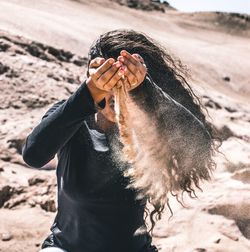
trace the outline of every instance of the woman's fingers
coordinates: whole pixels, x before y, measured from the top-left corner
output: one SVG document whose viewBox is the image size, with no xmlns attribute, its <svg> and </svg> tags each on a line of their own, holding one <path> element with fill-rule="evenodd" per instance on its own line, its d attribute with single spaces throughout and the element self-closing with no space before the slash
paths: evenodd
<svg viewBox="0 0 250 252">
<path fill-rule="evenodd" d="M 103 88 L 103 89 L 108 91 L 112 89 L 115 85 L 117 81 L 121 78 L 122 74 L 119 71 L 120 66 L 121 68 L 121 63 L 119 62 L 115 62 L 106 72 L 102 74 L 98 80 L 99 86 L 100 84 Z"/>
<path fill-rule="evenodd" d="M 132 64 L 136 65 L 138 62 L 130 53 L 125 50 L 122 50 L 120 54 L 121 54 L 121 56 L 125 57 L 132 62 Z"/>
<path fill-rule="evenodd" d="M 138 54 L 132 54 L 132 56 L 138 60 L 141 64 L 139 64 L 139 69 L 142 73 L 147 72 L 147 67 L 145 63 L 143 58 Z"/>
<path fill-rule="evenodd" d="M 125 87 L 128 91 L 132 89 L 132 87 L 130 83 L 130 82 L 126 76 L 123 80 L 123 82 L 125 86 Z"/>
<path fill-rule="evenodd" d="M 97 57 L 95 58 L 90 61 L 89 68 L 97 68 L 98 67 L 105 62 L 105 59 L 101 57 Z"/>
<path fill-rule="evenodd" d="M 110 58 L 106 60 L 102 65 L 97 68 L 95 73 L 95 77 L 97 80 L 110 68 L 111 68 L 114 62 L 114 59 L 112 58 Z"/>
<path fill-rule="evenodd" d="M 105 59 L 101 57 L 97 57 L 95 58 L 90 61 L 87 73 L 87 76 L 92 75 L 96 72 L 96 68 L 97 68 L 105 62 Z"/>
<path fill-rule="evenodd" d="M 111 90 L 111 88 L 117 83 L 110 83 L 110 81 L 113 76 L 118 70 L 121 65 L 121 63 L 119 62 L 115 62 L 113 58 L 110 58 L 107 60 L 97 68 L 91 68 L 95 70 L 96 71 L 92 71 L 90 77 L 92 80 L 94 84 L 101 92 L 101 90 L 107 92 Z M 96 61 L 95 62 L 91 62 L 93 65 L 99 62 Z M 119 78 L 117 77 L 116 77 L 117 79 Z M 107 86 L 105 85 L 108 84 Z"/>
<path fill-rule="evenodd" d="M 129 60 L 126 57 L 120 56 L 119 55 L 118 60 L 121 61 L 125 66 L 126 64 L 127 69 L 126 71 L 126 75 L 129 80 L 129 81 L 131 84 L 137 82 L 137 77 L 135 73 L 137 70 L 136 66 Z"/>
<path fill-rule="evenodd" d="M 144 59 L 138 54 L 132 54 L 132 58 L 133 57 L 137 60 L 141 62 L 143 65 L 144 63 Z"/>
<path fill-rule="evenodd" d="M 144 61 L 142 57 L 138 54 L 134 54 L 132 55 L 123 49 L 121 52 L 121 56 L 118 57 L 118 61 L 116 61 L 112 58 L 105 60 L 104 58 L 98 57 L 92 60 L 89 65 L 89 71 L 90 75 L 94 82 L 96 87 L 101 90 L 108 92 L 112 90 L 114 86 L 118 83 L 122 76 L 127 77 L 123 81 L 127 89 L 130 90 L 140 85 L 144 79 L 147 71 L 145 66 L 143 65 Z"/>
<path fill-rule="evenodd" d="M 145 77 L 147 70 L 146 66 L 145 66 L 143 58 L 138 54 L 134 54 L 132 55 L 125 50 L 122 50 L 120 54 L 122 55 L 118 57 L 118 60 L 122 62 L 123 64 L 127 66 L 127 71 L 126 75 L 132 89 L 136 87 L 141 84 Z"/>
<path fill-rule="evenodd" d="M 87 85 L 89 89 L 94 100 L 97 102 L 101 101 L 107 94 L 108 92 L 112 91 L 113 87 L 117 85 L 118 82 L 124 74 L 124 70 L 121 62 L 117 61 L 117 62 L 113 61 L 115 60 L 111 58 L 103 62 L 102 58 L 101 60 L 97 59 L 89 63 L 92 68 L 88 68 L 91 69 L 90 73 L 91 73 L 87 80 Z M 93 67 L 100 63 L 103 63 L 97 68 Z"/>
<path fill-rule="evenodd" d="M 108 91 L 111 91 L 114 87 L 115 85 L 116 87 L 117 83 L 121 78 L 121 76 L 116 73 L 117 74 L 114 74 L 108 82 L 104 85 L 104 89 Z"/>
<path fill-rule="evenodd" d="M 130 71 L 130 72 L 134 73 L 139 65 L 140 63 L 136 60 L 128 53 L 124 54 L 123 52 L 122 56 L 120 56 L 119 55 L 118 60 L 125 64 Z M 128 56 L 125 56 L 126 55 Z"/>
<path fill-rule="evenodd" d="M 129 88 L 136 86 L 138 83 L 138 79 L 137 79 L 138 77 L 132 73 L 129 69 L 127 69 L 126 74 L 126 80 L 128 81 L 127 86 L 127 88 L 131 89 Z"/>
</svg>

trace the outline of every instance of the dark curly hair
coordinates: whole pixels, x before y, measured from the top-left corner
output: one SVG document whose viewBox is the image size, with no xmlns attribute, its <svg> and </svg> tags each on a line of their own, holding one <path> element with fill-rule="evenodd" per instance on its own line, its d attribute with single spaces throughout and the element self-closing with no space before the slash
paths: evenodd
<svg viewBox="0 0 250 252">
<path fill-rule="evenodd" d="M 166 169 L 161 168 L 162 176 L 167 178 L 161 183 L 164 188 L 162 196 L 161 194 L 158 198 L 156 190 L 150 182 L 145 182 L 136 183 L 141 179 L 142 175 L 141 171 L 134 172 L 132 177 L 131 184 L 139 191 L 140 197 L 146 199 L 153 205 L 154 209 L 150 211 L 145 207 L 146 217 L 150 215 L 150 220 L 152 225 L 150 231 L 154 230 L 155 220 L 159 219 L 166 203 L 172 213 L 168 200 L 167 194 L 170 193 L 179 199 L 177 191 L 186 192 L 192 197 L 196 197 L 195 192 L 195 187 L 200 189 L 199 180 L 209 180 L 211 176 L 211 171 L 216 167 L 212 157 L 217 150 L 219 141 L 216 137 L 215 131 L 212 125 L 207 121 L 206 116 L 207 111 L 202 105 L 199 99 L 194 93 L 186 79 L 187 71 L 180 61 L 175 59 L 168 53 L 164 47 L 143 33 L 132 30 L 127 30 L 121 29 L 108 32 L 101 35 L 98 39 L 91 47 L 89 53 L 89 62 L 96 57 L 112 58 L 116 58 L 120 55 L 120 51 L 125 49 L 131 54 L 136 53 L 140 54 L 144 60 L 148 70 L 148 76 L 160 89 L 151 89 L 152 93 L 158 92 L 158 96 L 166 94 L 184 107 L 194 115 L 202 125 L 205 133 L 202 136 L 202 141 L 195 136 L 181 142 L 175 137 L 175 141 L 171 141 L 171 134 L 176 131 L 172 125 L 167 126 L 163 123 L 168 120 L 164 114 L 157 114 L 152 113 L 151 116 L 158 117 L 159 125 L 166 128 L 161 134 L 166 136 L 167 141 L 163 144 L 168 143 Z M 148 101 L 147 108 L 152 111 L 152 108 L 158 109 L 153 99 Z M 185 128 L 187 133 L 191 124 L 186 123 Z M 161 145 L 159 148 L 155 147 L 155 151 L 162 152 Z M 151 181 L 150 174 L 147 181 Z M 194 144 L 190 144 L 193 140 Z M 189 148 L 193 149 L 190 152 Z"/>
</svg>

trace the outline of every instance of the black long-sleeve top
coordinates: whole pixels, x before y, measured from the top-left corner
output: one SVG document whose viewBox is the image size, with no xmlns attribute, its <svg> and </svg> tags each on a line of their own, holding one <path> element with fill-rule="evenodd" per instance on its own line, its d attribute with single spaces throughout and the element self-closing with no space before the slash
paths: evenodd
<svg viewBox="0 0 250 252">
<path fill-rule="evenodd" d="M 41 121 L 33 130 L 26 140 L 23 150 L 23 160 L 32 167 L 40 168 L 53 158 L 57 152 L 58 158 L 57 174 L 58 194 L 58 211 L 54 222 L 51 228 L 52 232 L 41 247 L 57 246 L 72 252 L 88 252 L 137 251 L 150 244 L 150 237 L 146 235 L 133 236 L 135 230 L 144 224 L 143 218 L 144 204 L 140 201 L 136 201 L 134 191 L 126 189 L 127 181 L 123 178 L 121 169 L 115 165 L 111 155 L 111 150 L 107 137 L 102 133 L 90 128 L 88 124 L 88 118 L 96 112 L 96 107 L 85 82 L 67 100 L 63 100 L 57 103 L 46 112 Z"/>
<path fill-rule="evenodd" d="M 48 162 L 57 154 L 58 158 L 58 163 L 56 172 L 58 189 L 58 211 L 51 229 L 51 233 L 43 243 L 42 248 L 53 246 L 60 247 L 71 252 L 131 252 L 148 251 L 152 239 L 147 233 L 135 235 L 135 230 L 145 225 L 143 217 L 145 203 L 135 199 L 135 191 L 126 188 L 128 181 L 123 177 L 121 167 L 112 157 L 109 139 L 106 135 L 92 128 L 89 120 L 97 111 L 93 98 L 84 82 L 67 100 L 63 100 L 57 103 L 46 112 L 41 121 L 28 136 L 23 147 L 23 159 L 30 166 L 40 168 Z M 205 130 L 197 118 L 179 104 L 173 101 L 169 96 L 165 98 L 169 100 L 169 107 L 178 111 L 195 122 L 200 132 Z M 146 78 L 144 85 L 151 80 Z"/>
</svg>

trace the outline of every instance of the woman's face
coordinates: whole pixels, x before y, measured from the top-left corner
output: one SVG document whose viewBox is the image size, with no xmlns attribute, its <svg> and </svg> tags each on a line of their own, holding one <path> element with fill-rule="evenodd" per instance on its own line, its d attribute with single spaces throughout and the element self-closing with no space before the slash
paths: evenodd
<svg viewBox="0 0 250 252">
<path fill-rule="evenodd" d="M 114 96 L 111 92 L 110 94 L 107 94 L 107 96 L 105 98 L 106 103 L 105 108 L 100 111 L 104 117 L 108 120 L 112 122 L 115 122 L 116 121 L 115 116 L 114 104 L 115 104 L 114 100 Z"/>
</svg>

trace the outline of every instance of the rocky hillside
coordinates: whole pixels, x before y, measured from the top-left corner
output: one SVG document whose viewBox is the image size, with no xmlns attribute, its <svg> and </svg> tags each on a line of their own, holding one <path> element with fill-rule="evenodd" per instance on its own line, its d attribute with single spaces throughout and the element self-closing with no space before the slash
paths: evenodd
<svg viewBox="0 0 250 252">
<path fill-rule="evenodd" d="M 11 35 L 5 32 L 0 32 L 1 61 L 0 65 L 1 93 L 1 105 L 0 116 L 2 124 L 0 135 L 1 150 L 0 155 L 0 207 L 5 211 L 0 212 L 5 215 L 7 210 L 16 212 L 31 208 L 52 213 L 56 211 L 56 183 L 54 169 L 56 165 L 56 160 L 54 160 L 38 171 L 28 168 L 21 158 L 21 149 L 25 138 L 30 131 L 39 121 L 42 115 L 48 107 L 58 100 L 66 98 L 75 90 L 81 81 L 86 65 L 86 58 L 78 56 L 70 52 L 23 38 Z M 196 213 L 195 221 L 211 219 L 211 223 L 207 223 L 206 229 L 211 230 L 215 228 L 216 232 L 210 240 L 215 247 L 230 240 L 241 246 L 244 250 L 247 245 L 246 238 L 250 238 L 249 213 L 245 210 L 250 208 L 247 186 L 250 180 L 250 156 L 250 133 L 247 127 L 250 123 L 250 114 L 248 110 L 238 104 L 234 104 L 225 97 L 220 97 L 204 94 L 203 99 L 204 104 L 213 116 L 214 122 L 223 140 L 224 152 L 230 156 L 232 150 L 237 149 L 240 159 L 223 160 L 218 168 L 224 172 L 219 173 L 213 183 L 206 185 L 206 197 L 201 193 L 199 202 L 189 202 L 191 209 L 182 209 L 174 203 L 176 213 L 173 220 L 166 226 L 168 213 L 158 225 L 155 234 L 155 242 L 166 251 L 169 246 L 173 246 L 171 237 L 183 232 L 176 227 L 192 228 L 192 232 L 197 232 L 195 226 L 189 226 L 189 220 Z M 12 228 L 7 221 L 0 229 L 2 236 L 2 244 L 0 241 L 0 251 L 3 251 L 13 243 L 20 239 L 19 228 Z M 230 180 L 246 186 L 232 188 Z M 35 237 L 33 247 L 40 244 L 39 238 Z M 212 224 L 214 220 L 213 214 L 217 219 L 216 224 Z M 23 221 L 27 221 L 24 216 L 20 216 Z M 26 238 L 21 243 L 24 247 Z M 178 251 L 182 250 L 176 245 Z M 239 192 L 241 197 L 236 197 Z"/>
<path fill-rule="evenodd" d="M 1 94 L 0 117 L 1 122 L 0 139 L 1 145 L 0 158 L 2 162 L 0 171 L 2 176 L 0 194 L 0 207 L 8 208 L 10 209 L 21 204 L 30 204 L 34 206 L 40 203 L 42 208 L 48 211 L 55 211 L 55 180 L 52 176 L 50 181 L 41 175 L 28 178 L 23 184 L 6 182 L 10 179 L 8 172 L 5 177 L 5 164 L 10 164 L 26 166 L 22 159 L 21 155 L 22 145 L 27 134 L 38 121 L 41 114 L 45 111 L 48 106 L 61 99 L 67 98 L 74 90 L 80 82 L 80 76 L 86 65 L 86 58 L 75 55 L 71 52 L 62 50 L 46 45 L 19 37 L 13 36 L 1 31 L 0 34 L 0 53 L 1 57 L 0 68 L 0 77 L 1 83 L 0 90 Z M 45 169 L 56 168 L 53 163 L 46 166 Z M 18 177 L 15 171 L 13 171 L 14 177 Z M 42 200 L 41 195 L 46 195 Z M 43 190 L 39 189 L 44 186 Z M 35 186 L 39 183 L 39 187 Z M 52 196 L 53 202 L 50 200 Z"/>
<path fill-rule="evenodd" d="M 56 190 L 55 169 L 57 160 L 53 160 L 40 170 L 30 168 L 22 161 L 21 150 L 25 138 L 49 107 L 58 100 L 66 99 L 74 92 L 85 77 L 87 51 L 91 42 L 101 31 L 118 28 L 117 23 L 124 27 L 143 30 L 175 52 L 191 69 L 194 77 L 191 81 L 192 86 L 201 98 L 210 115 L 210 119 L 217 129 L 222 140 L 221 153 L 216 159 L 218 165 L 211 182 L 202 184 L 203 192 L 199 192 L 197 201 L 185 197 L 186 209 L 172 200 L 173 217 L 166 211 L 162 219 L 157 225 L 153 238 L 154 242 L 162 252 L 204 251 L 211 252 L 244 252 L 250 251 L 250 196 L 250 131 L 249 86 L 249 31 L 248 20 L 234 14 L 224 16 L 219 13 L 202 13 L 190 14 L 175 12 L 170 14 L 159 12 L 156 17 L 155 12 L 146 12 L 129 8 L 107 1 L 113 8 L 98 5 L 94 1 L 90 3 L 65 0 L 52 3 L 46 0 L 39 1 L 36 6 L 31 0 L 22 1 L 12 0 L 7 2 L 0 2 L 2 13 L 0 19 L 0 113 L 0 252 L 30 252 L 39 251 L 39 246 L 48 233 L 56 211 Z M 222 21 L 215 25 L 214 20 L 230 18 L 238 24 L 242 21 L 242 26 L 231 26 L 229 35 L 227 22 Z M 9 13 L 15 14 L 15 23 L 9 17 Z M 130 25 L 126 26 L 129 17 Z M 84 20 L 81 13 L 85 13 Z M 90 24 L 85 22 L 91 20 Z"/>
<path fill-rule="evenodd" d="M 110 0 L 112 1 L 124 6 L 124 5 L 130 7 L 128 8 L 133 8 L 138 10 L 151 11 L 159 11 L 164 12 L 167 10 L 175 10 L 167 1 L 163 2 L 162 2 L 159 0 L 153 0 L 155 1 L 149 0 Z"/>
</svg>

